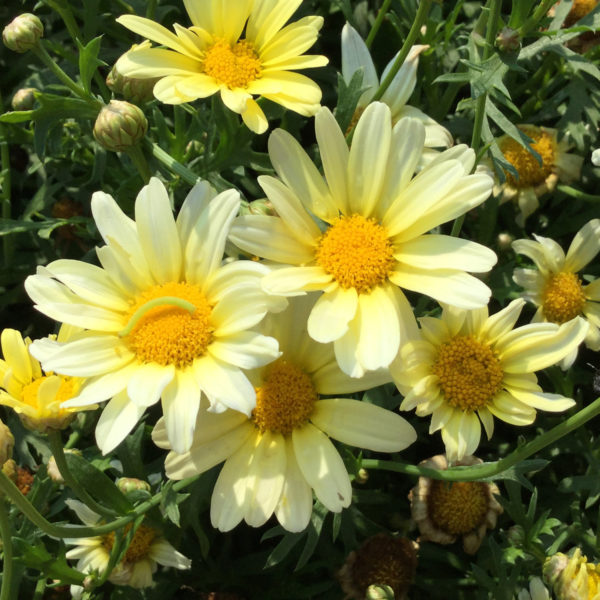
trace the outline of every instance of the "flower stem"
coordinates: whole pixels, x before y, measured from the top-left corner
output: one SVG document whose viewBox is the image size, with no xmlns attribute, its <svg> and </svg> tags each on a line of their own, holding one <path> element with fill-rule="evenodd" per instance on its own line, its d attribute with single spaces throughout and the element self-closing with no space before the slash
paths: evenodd
<svg viewBox="0 0 600 600">
<path fill-rule="evenodd" d="M 433 0 L 420 0 L 419 5 L 415 19 L 400 51 L 391 69 L 373 96 L 372 101 L 376 101 L 380 99 L 388 88 L 407 57 L 420 32 L 421 27 L 428 17 L 431 5 Z"/>
<path fill-rule="evenodd" d="M 66 483 L 73 491 L 79 499 L 95 512 L 103 516 L 112 518 L 115 516 L 115 512 L 97 503 L 90 495 L 79 483 L 69 468 L 65 457 L 61 435 L 58 431 L 53 431 L 48 433 L 50 447 L 60 473 Z"/>
<path fill-rule="evenodd" d="M 600 202 L 600 195 L 594 195 L 583 192 L 572 187 L 567 185 L 559 184 L 556 189 L 569 196 L 580 200 L 592 202 Z"/>
<path fill-rule="evenodd" d="M 365 41 L 365 45 L 370 48 L 375 38 L 382 23 L 386 16 L 390 6 L 392 0 L 384 0 L 384 1 L 379 12 L 367 37 Z"/>
<path fill-rule="evenodd" d="M 3 560 L 2 583 L 0 594 L 0 600 L 12 600 L 14 597 L 12 593 L 13 571 L 14 563 L 12 541 L 12 534 L 8 514 L 7 505 L 4 498 L 0 496 L 0 535 L 3 547 Z"/>
<path fill-rule="evenodd" d="M 538 6 L 533 13 L 532 16 L 525 21 L 518 30 L 519 35 L 523 37 L 533 30 L 544 17 L 550 8 L 555 4 L 555 0 L 543 0 Z"/>
<path fill-rule="evenodd" d="M 139 145 L 134 145 L 126 150 L 125 152 L 129 157 L 138 171 L 144 183 L 147 184 L 151 176 L 152 175 L 146 159 L 142 150 Z"/>
<path fill-rule="evenodd" d="M 374 469 L 399 472 L 415 476 L 421 476 L 448 481 L 475 481 L 493 477 L 502 473 L 533 455 L 583 425 L 588 421 L 600 414 L 600 397 L 593 402 L 562 422 L 558 425 L 518 448 L 501 460 L 477 465 L 451 467 L 446 470 L 439 470 L 421 467 L 404 463 L 371 459 L 363 460 L 361 466 L 367 469 Z"/>
<path fill-rule="evenodd" d="M 11 171 L 8 139 L 5 133 L 4 125 L 0 125 L 0 140 L 1 190 L 1 204 L 2 202 L 1 214 L 3 219 L 9 219 L 11 215 Z M 3 243 L 4 264 L 7 268 L 12 260 L 13 248 L 13 240 L 12 236 L 4 236 Z"/>
<path fill-rule="evenodd" d="M 149 140 L 145 140 L 145 145 L 147 145 L 151 151 L 153 156 L 161 162 L 174 173 L 179 176 L 187 183 L 194 186 L 200 178 L 192 171 L 180 163 L 158 145 L 158 144 L 150 142 Z"/>
<path fill-rule="evenodd" d="M 193 483 L 199 476 L 195 476 L 178 481 L 172 486 L 168 486 L 148 500 L 140 504 L 130 513 L 111 522 L 95 526 L 61 526 L 53 524 L 43 517 L 19 490 L 11 480 L 0 470 L 0 492 L 6 495 L 24 515 L 28 519 L 41 530 L 48 535 L 55 538 L 78 538 L 98 536 L 112 532 L 125 526 L 141 515 L 146 513 L 162 501 L 164 493 L 169 490 L 178 491 Z"/>
</svg>

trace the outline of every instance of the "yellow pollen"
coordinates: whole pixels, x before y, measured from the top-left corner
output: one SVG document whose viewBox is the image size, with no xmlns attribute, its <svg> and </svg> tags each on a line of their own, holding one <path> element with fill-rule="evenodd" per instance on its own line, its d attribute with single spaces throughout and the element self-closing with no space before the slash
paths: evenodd
<svg viewBox="0 0 600 600">
<path fill-rule="evenodd" d="M 128 547 L 122 562 L 129 563 L 134 563 L 144 558 L 148 555 L 151 546 L 157 535 L 156 530 L 144 525 L 140 525 L 136 531 Z M 110 532 L 102 537 L 102 544 L 109 553 L 112 550 L 115 539 L 115 532 Z M 125 526 L 123 535 L 126 536 L 131 528 L 131 524 Z"/>
<path fill-rule="evenodd" d="M 256 407 L 252 413 L 252 420 L 261 432 L 267 431 L 288 434 L 294 429 L 303 425 L 307 422 L 313 410 L 314 403 L 319 397 L 313 385 L 311 378 L 300 368 L 281 358 L 269 366 L 262 386 L 256 389 Z"/>
<path fill-rule="evenodd" d="M 316 252 L 316 263 L 331 275 L 343 289 L 355 288 L 358 293 L 368 293 L 375 287 L 383 283 L 391 273 L 394 264 L 393 249 L 385 229 L 374 220 L 357 215 L 339 217 L 320 238 Z"/>
<path fill-rule="evenodd" d="M 204 73 L 214 78 L 217 82 L 225 84 L 229 88 L 246 88 L 249 83 L 260 77 L 261 71 L 261 63 L 252 43 L 246 40 L 240 40 L 232 46 L 226 41 L 222 39 L 219 39 L 206 51 L 203 64 Z"/>
<path fill-rule="evenodd" d="M 429 517 L 438 528 L 453 536 L 467 533 L 477 528 L 483 523 L 489 507 L 489 501 L 486 484 L 481 482 L 457 482 L 451 483 L 434 480 L 431 484 L 428 500 L 428 511 Z"/>
<path fill-rule="evenodd" d="M 518 180 L 506 171 L 507 182 L 512 186 L 519 189 L 540 185 L 554 170 L 556 158 L 556 141 L 552 135 L 536 127 L 530 127 L 520 127 L 521 131 L 533 140 L 531 147 L 543 158 L 541 167 L 534 155 L 509 136 L 501 141 L 500 148 L 506 160 L 515 167 L 519 176 Z"/>
<path fill-rule="evenodd" d="M 69 412 L 59 407 L 61 403 L 71 398 L 75 395 L 75 387 L 73 379 L 68 377 L 59 376 L 61 380 L 61 384 L 55 398 L 51 412 L 55 415 L 65 415 Z M 42 376 L 22 388 L 22 402 L 43 413 L 49 412 L 47 407 L 40 406 L 38 399 L 38 391 L 41 385 L 50 376 Z M 45 413 L 39 416 L 47 416 Z"/>
<path fill-rule="evenodd" d="M 193 313 L 181 307 L 169 305 L 156 306 L 147 311 L 125 338 L 128 345 L 142 363 L 154 362 L 164 366 L 171 365 L 181 368 L 190 364 L 197 358 L 203 355 L 213 338 L 214 329 L 211 324 L 210 318 L 212 308 L 198 286 L 183 282 L 172 282 L 164 284 L 155 285 L 138 296 L 124 319 L 126 325 L 139 308 L 154 299 L 169 296 L 180 298 L 194 305 L 196 309 Z"/>
<path fill-rule="evenodd" d="M 545 318 L 552 323 L 562 324 L 574 318 L 580 314 L 586 302 L 586 298 L 582 288 L 582 283 L 580 279 L 576 274 L 568 272 L 560 272 L 550 276 L 542 292 L 542 305 Z"/>
<path fill-rule="evenodd" d="M 438 382 L 448 404 L 454 408 L 459 408 L 464 411 L 474 411 L 487 405 L 502 388 L 503 373 L 497 356 L 489 346 L 479 341 L 472 336 L 457 336 L 440 346 L 432 371 L 438 378 Z"/>
</svg>

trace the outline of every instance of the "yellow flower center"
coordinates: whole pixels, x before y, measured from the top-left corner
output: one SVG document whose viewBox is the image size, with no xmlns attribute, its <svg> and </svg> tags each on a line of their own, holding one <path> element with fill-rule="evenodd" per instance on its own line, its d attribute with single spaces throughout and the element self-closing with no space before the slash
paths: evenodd
<svg viewBox="0 0 600 600">
<path fill-rule="evenodd" d="M 42 376 L 22 388 L 22 401 L 37 411 L 48 412 L 46 406 L 40 406 L 38 399 L 38 392 L 41 385 L 50 376 Z M 61 384 L 55 398 L 56 404 L 52 412 L 58 415 L 66 415 L 68 411 L 59 408 L 61 403 L 71 398 L 75 395 L 75 383 L 72 377 L 57 376 L 61 379 Z"/>
<path fill-rule="evenodd" d="M 486 484 L 479 482 L 457 482 L 451 483 L 434 480 L 431 485 L 428 501 L 428 509 L 429 517 L 438 528 L 452 535 L 465 534 L 475 529 L 483 523 L 489 507 L 489 502 Z"/>
<path fill-rule="evenodd" d="M 366 540 L 356 553 L 356 557 L 351 567 L 351 572 L 353 583 L 363 597 L 369 585 L 389 585 L 393 590 L 396 598 L 401 598 L 413 579 L 417 563 L 416 553 L 412 542 L 406 538 L 392 537 L 386 534 L 378 534 Z"/>
<path fill-rule="evenodd" d="M 268 431 L 285 434 L 290 434 L 292 430 L 305 424 L 313 411 L 314 403 L 319 397 L 309 376 L 298 367 L 284 360 L 280 359 L 269 366 L 262 386 L 256 389 L 256 407 L 252 413 L 252 418 L 255 424 L 261 432 Z"/>
<path fill-rule="evenodd" d="M 580 279 L 576 274 L 568 272 L 560 272 L 550 276 L 542 292 L 542 303 L 544 315 L 548 321 L 560 324 L 564 323 L 574 318 L 580 314 L 586 302 L 586 298 L 582 288 L 582 283 Z"/>
<path fill-rule="evenodd" d="M 597 564 L 593 564 L 587 563 L 586 565 L 588 577 L 587 579 L 588 583 L 588 600 L 593 600 L 600 591 L 600 573 L 598 570 L 599 566 Z"/>
<path fill-rule="evenodd" d="M 206 51 L 203 64 L 204 72 L 229 88 L 246 88 L 249 83 L 260 77 L 261 71 L 261 63 L 252 43 L 246 40 L 240 40 L 232 46 L 226 41 L 222 39 L 219 39 Z"/>
<path fill-rule="evenodd" d="M 213 338 L 214 329 L 210 319 L 212 308 L 198 286 L 183 282 L 172 282 L 153 286 L 137 297 L 135 302 L 125 317 L 125 323 L 129 322 L 139 309 L 153 300 L 168 297 L 179 298 L 196 307 L 193 312 L 175 305 L 165 304 L 153 307 L 146 311 L 126 336 L 127 344 L 136 355 L 140 362 L 145 363 L 155 362 L 161 365 L 173 365 L 179 368 L 189 365 L 197 358 L 203 355 Z"/>
<path fill-rule="evenodd" d="M 136 531 L 128 547 L 122 562 L 129 563 L 134 563 L 144 558 L 148 555 L 151 546 L 157 535 L 156 531 L 150 527 L 141 524 Z M 112 549 L 115 541 L 115 533 L 111 532 L 102 537 L 102 544 L 109 553 Z M 125 526 L 123 534 L 125 537 L 131 528 L 131 524 Z"/>
<path fill-rule="evenodd" d="M 459 408 L 465 411 L 474 411 L 487 405 L 502 388 L 503 372 L 499 361 L 493 350 L 486 344 L 479 341 L 472 336 L 457 336 L 440 346 L 432 371 L 438 378 L 440 387 L 448 404 L 454 408 Z"/>
<path fill-rule="evenodd" d="M 596 0 L 573 0 L 573 3 L 562 27 L 570 27 L 574 23 L 592 11 L 599 2 Z"/>
<path fill-rule="evenodd" d="M 518 181 L 510 173 L 506 172 L 507 181 L 512 186 L 520 189 L 538 185 L 544 182 L 554 169 L 556 158 L 556 141 L 552 135 L 535 127 L 520 127 L 522 131 L 533 140 L 531 147 L 543 158 L 541 167 L 534 155 L 512 138 L 507 137 L 501 141 L 500 148 L 507 161 L 514 166 L 518 173 Z"/>
<path fill-rule="evenodd" d="M 368 293 L 376 286 L 384 282 L 391 272 L 394 264 L 393 249 L 385 229 L 373 219 L 357 215 L 341 216 L 320 238 L 316 253 L 316 261 L 326 272 L 331 274 L 340 286 L 345 289 L 355 288 L 358 293 Z"/>
</svg>

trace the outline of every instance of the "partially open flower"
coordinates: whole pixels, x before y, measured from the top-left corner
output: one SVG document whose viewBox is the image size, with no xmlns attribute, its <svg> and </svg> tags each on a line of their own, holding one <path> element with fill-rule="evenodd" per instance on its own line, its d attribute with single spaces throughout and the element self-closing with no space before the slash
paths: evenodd
<svg viewBox="0 0 600 600">
<path fill-rule="evenodd" d="M 141 109 L 133 104 L 123 101 L 111 100 L 108 105 L 104 106 L 98 115 L 93 130 L 94 137 L 99 144 L 109 150 L 117 152 L 125 151 L 140 142 L 147 130 L 148 123 Z"/>
<path fill-rule="evenodd" d="M 464 551 L 469 554 L 477 553 L 487 530 L 495 527 L 498 515 L 504 511 L 493 496 L 500 493 L 495 483 L 479 482 L 447 482 L 426 477 L 420 477 L 417 484 L 409 494 L 412 516 L 419 528 L 421 535 L 419 541 L 430 541 L 442 544 L 450 544 L 462 537 Z M 438 455 L 419 463 L 424 467 L 444 470 L 448 468 L 448 462 L 445 455 Z M 481 460 L 472 456 L 466 456 L 455 465 L 468 465 L 481 464 Z"/>
<path fill-rule="evenodd" d="M 16 52 L 23 53 L 33 48 L 43 36 L 44 30 L 42 23 L 38 17 L 30 13 L 24 13 L 16 17 L 5 27 L 2 33 L 3 42 L 7 48 Z"/>
<path fill-rule="evenodd" d="M 569 153 L 570 145 L 564 137 L 558 142 L 556 130 L 532 125 L 522 125 L 518 128 L 532 140 L 531 148 L 541 156 L 541 165 L 535 156 L 510 136 L 504 135 L 497 140 L 505 159 L 517 170 L 518 178 L 505 171 L 506 182 L 493 190 L 495 195 L 502 194 L 501 201 L 516 199 L 521 213 L 516 219 L 517 225 L 524 226 L 525 221 L 539 206 L 538 198 L 554 189 L 559 181 L 568 182 L 579 179 L 583 158 Z"/>
<path fill-rule="evenodd" d="M 363 600 L 378 597 L 382 598 L 391 597 L 400 600 L 407 598 L 407 592 L 413 580 L 417 565 L 417 555 L 418 545 L 413 541 L 403 537 L 396 537 L 383 533 L 379 533 L 367 539 L 359 549 L 350 553 L 338 574 L 338 578 L 347 600 Z M 388 585 L 393 591 L 393 596 L 386 596 L 383 592 Z M 381 592 L 378 596 L 375 592 Z"/>
<path fill-rule="evenodd" d="M 578 547 L 568 555 L 558 553 L 546 559 L 543 569 L 544 579 L 552 588 L 557 600 L 600 600 L 600 565 L 593 563 L 589 563 L 587 557 L 582 554 Z"/>
</svg>

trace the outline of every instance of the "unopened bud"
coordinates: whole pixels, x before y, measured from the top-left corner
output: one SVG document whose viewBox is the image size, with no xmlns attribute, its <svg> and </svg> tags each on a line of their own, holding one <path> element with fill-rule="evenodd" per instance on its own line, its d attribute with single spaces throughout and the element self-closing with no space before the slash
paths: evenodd
<svg viewBox="0 0 600 600">
<path fill-rule="evenodd" d="M 495 44 L 498 49 L 503 52 L 515 52 L 521 47 L 521 40 L 519 32 L 509 27 L 504 27 L 497 36 L 495 40 Z"/>
<path fill-rule="evenodd" d="M 247 214 L 253 215 L 257 215 L 276 216 L 277 214 L 270 200 L 264 198 L 251 202 L 248 206 L 248 210 Z"/>
<path fill-rule="evenodd" d="M 64 480 L 62 475 L 56 463 L 54 456 L 51 456 L 47 464 L 47 473 L 52 481 L 58 484 L 64 484 Z M 82 455 L 80 450 L 76 449 L 65 449 L 64 452 L 66 454 L 73 454 L 78 456 Z"/>
<path fill-rule="evenodd" d="M 148 482 L 139 479 L 133 478 L 124 478 L 119 479 L 116 483 L 117 487 L 122 493 L 127 494 L 131 492 L 138 491 L 145 491 L 149 492 L 152 488 Z"/>
<path fill-rule="evenodd" d="M 125 151 L 139 142 L 144 136 L 147 130 L 148 123 L 141 109 L 134 105 L 124 101 L 111 100 L 109 104 L 103 107 L 96 120 L 93 131 L 94 138 L 100 145 L 109 150 L 117 152 Z"/>
<path fill-rule="evenodd" d="M 17 91 L 14 95 L 11 102 L 11 107 L 16 111 L 22 111 L 31 110 L 33 107 L 35 102 L 35 98 L 34 94 L 37 90 L 34 88 L 22 88 Z"/>
<path fill-rule="evenodd" d="M 41 37 L 43 37 L 44 29 L 42 23 L 38 17 L 30 13 L 23 13 L 17 17 L 4 28 L 2 35 L 3 41 L 6 47 L 16 52 L 23 53 L 35 47 Z"/>
<path fill-rule="evenodd" d="M 507 537 L 512 546 L 517 547 L 517 548 L 522 547 L 525 540 L 525 533 L 522 527 L 518 525 L 514 525 L 508 529 L 507 533 Z"/>
<path fill-rule="evenodd" d="M 359 484 L 363 484 L 367 482 L 369 478 L 369 474 L 367 470 L 363 468 L 360 468 L 357 473 L 355 478 L 355 482 Z"/>
<path fill-rule="evenodd" d="M 498 247 L 502 250 L 506 250 L 510 248 L 512 242 L 514 241 L 514 237 L 510 234 L 506 232 L 500 232 L 497 237 L 497 241 Z"/>
<path fill-rule="evenodd" d="M 367 588 L 365 596 L 365 600 L 394 600 L 395 596 L 393 590 L 390 586 L 386 585 L 371 585 Z"/>
<path fill-rule="evenodd" d="M 153 91 L 154 86 L 159 78 L 137 79 L 124 76 L 120 74 L 114 65 L 106 79 L 106 84 L 114 93 L 124 97 L 126 100 L 136 104 L 142 104 L 151 100 L 154 98 Z"/>
<path fill-rule="evenodd" d="M 13 483 L 17 484 L 18 476 L 18 468 L 15 461 L 12 459 L 8 459 L 2 466 L 2 471 Z"/>
<path fill-rule="evenodd" d="M 12 452 L 14 447 L 15 441 L 11 431 L 0 419 L 0 465 L 4 465 L 8 460 L 12 458 Z"/>
</svg>

